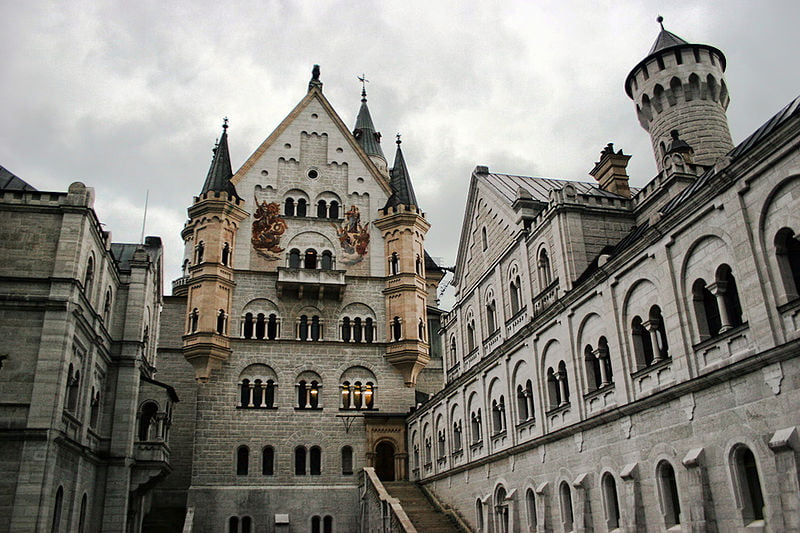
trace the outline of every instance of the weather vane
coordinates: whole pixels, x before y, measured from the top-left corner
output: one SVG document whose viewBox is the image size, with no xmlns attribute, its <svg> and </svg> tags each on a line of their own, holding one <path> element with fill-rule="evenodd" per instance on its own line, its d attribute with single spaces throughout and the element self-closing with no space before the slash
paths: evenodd
<svg viewBox="0 0 800 533">
<path fill-rule="evenodd" d="M 369 82 L 366 78 L 364 73 L 363 72 L 361 76 L 357 76 L 357 78 L 362 84 L 362 97 L 366 97 L 366 93 L 365 84 Z"/>
</svg>

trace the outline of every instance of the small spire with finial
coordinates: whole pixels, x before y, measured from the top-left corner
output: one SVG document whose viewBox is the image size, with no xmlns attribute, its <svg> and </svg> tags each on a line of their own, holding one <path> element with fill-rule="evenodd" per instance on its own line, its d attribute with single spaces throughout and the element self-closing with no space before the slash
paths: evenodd
<svg viewBox="0 0 800 533">
<path fill-rule="evenodd" d="M 660 25 L 662 31 L 666 30 L 665 29 L 663 23 L 664 18 L 660 15 L 658 15 L 656 19 L 656 20 Z"/>
<path fill-rule="evenodd" d="M 316 86 L 321 92 L 323 83 L 319 80 L 320 75 L 320 67 L 318 64 L 314 64 L 312 70 L 312 77 L 309 82 L 308 89 L 309 91 Z"/>
<path fill-rule="evenodd" d="M 222 128 L 225 130 L 227 130 L 228 126 L 228 122 L 229 120 L 226 115 L 226 117 L 223 118 L 223 123 Z"/>
<path fill-rule="evenodd" d="M 400 145 L 402 141 L 401 140 L 401 135 L 402 134 L 398 133 L 396 135 L 396 143 L 398 146 Z"/>
<path fill-rule="evenodd" d="M 366 93 L 365 84 L 369 82 L 366 78 L 364 73 L 363 72 L 361 76 L 357 76 L 357 78 L 362 84 L 362 92 L 361 94 L 362 98 L 361 102 L 366 102 Z"/>
</svg>

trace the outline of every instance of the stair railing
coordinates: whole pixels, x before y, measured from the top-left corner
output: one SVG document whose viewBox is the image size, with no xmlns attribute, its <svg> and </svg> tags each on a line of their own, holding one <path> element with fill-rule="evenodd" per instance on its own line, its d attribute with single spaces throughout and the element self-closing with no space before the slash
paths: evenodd
<svg viewBox="0 0 800 533">
<path fill-rule="evenodd" d="M 417 533 L 416 529 L 404 511 L 398 499 L 390 496 L 377 476 L 373 467 L 364 467 L 360 475 L 361 502 L 360 517 L 360 533 Z"/>
</svg>

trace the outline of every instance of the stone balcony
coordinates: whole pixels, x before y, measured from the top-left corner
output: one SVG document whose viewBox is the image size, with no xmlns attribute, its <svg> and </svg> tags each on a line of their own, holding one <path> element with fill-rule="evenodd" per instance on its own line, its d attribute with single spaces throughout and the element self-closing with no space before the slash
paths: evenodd
<svg viewBox="0 0 800 533">
<path fill-rule="evenodd" d="M 134 461 L 131 482 L 132 489 L 138 489 L 150 486 L 170 473 L 172 469 L 169 462 L 170 456 L 170 449 L 166 442 L 162 440 L 154 440 L 152 441 L 138 441 L 134 443 Z"/>
<path fill-rule="evenodd" d="M 558 279 L 556 279 L 542 291 L 533 299 L 533 313 L 534 317 L 539 315 L 552 305 L 558 298 L 558 292 L 559 286 Z"/>
<path fill-rule="evenodd" d="M 295 294 L 298 298 L 331 299 L 341 300 L 346 287 L 345 270 L 330 270 L 278 267 L 277 287 L 279 296 Z"/>
</svg>

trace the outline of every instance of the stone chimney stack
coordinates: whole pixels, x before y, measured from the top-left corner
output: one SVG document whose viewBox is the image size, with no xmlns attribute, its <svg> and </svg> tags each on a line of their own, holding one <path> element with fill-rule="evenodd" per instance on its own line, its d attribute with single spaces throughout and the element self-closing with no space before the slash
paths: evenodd
<svg viewBox="0 0 800 533">
<path fill-rule="evenodd" d="M 615 153 L 613 143 L 609 143 L 601 152 L 600 159 L 589 173 L 599 182 L 599 188 L 627 198 L 631 197 L 629 185 L 629 176 L 627 175 L 626 168 L 631 156 L 623 154 L 621 149 Z"/>
</svg>

